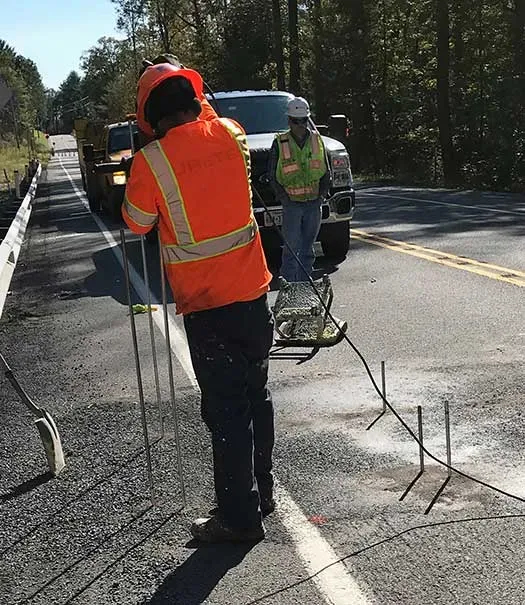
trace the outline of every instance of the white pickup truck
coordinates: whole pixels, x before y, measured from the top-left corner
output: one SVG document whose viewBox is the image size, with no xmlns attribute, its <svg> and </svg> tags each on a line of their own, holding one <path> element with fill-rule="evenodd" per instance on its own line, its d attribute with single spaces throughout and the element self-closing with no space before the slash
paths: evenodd
<svg viewBox="0 0 525 605">
<path fill-rule="evenodd" d="M 264 240 L 266 235 L 274 228 L 274 220 L 277 225 L 282 224 L 282 206 L 278 204 L 268 183 L 267 170 L 270 150 L 276 133 L 288 130 L 286 112 L 288 101 L 294 95 L 279 91 L 236 91 L 232 92 L 218 92 L 207 98 L 221 116 L 232 118 L 242 125 L 246 132 L 251 155 L 252 171 L 252 186 L 256 188 L 273 215 L 273 222 L 262 206 L 256 195 L 253 196 L 254 211 Z M 355 198 L 349 153 L 341 142 L 327 136 L 322 136 L 330 162 L 332 181 L 330 195 L 322 209 L 322 226 L 318 237 L 325 257 L 342 260 L 348 252 L 350 240 L 350 224 L 355 208 Z"/>
</svg>

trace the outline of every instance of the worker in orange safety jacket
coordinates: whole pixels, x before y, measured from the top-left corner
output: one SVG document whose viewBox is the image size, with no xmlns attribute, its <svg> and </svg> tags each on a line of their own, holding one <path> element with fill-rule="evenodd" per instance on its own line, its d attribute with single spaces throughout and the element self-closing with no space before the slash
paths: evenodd
<svg viewBox="0 0 525 605">
<path fill-rule="evenodd" d="M 267 293 L 272 276 L 268 269 L 252 207 L 250 179 L 250 157 L 244 130 L 233 120 L 218 117 L 203 94 L 203 80 L 197 72 L 162 62 L 147 68 L 139 79 L 137 101 L 137 121 L 140 129 L 157 137 L 134 156 L 121 213 L 132 232 L 143 234 L 158 226 L 166 272 L 178 313 L 182 314 L 194 369 L 202 394 L 201 415 L 211 433 L 217 508 L 207 516 L 196 520 L 190 529 L 195 539 L 207 542 L 256 541 L 266 536 L 262 517 L 274 510 L 272 466 L 274 419 L 272 400 L 267 384 L 269 351 L 273 342 L 273 322 L 267 301 Z"/>
</svg>

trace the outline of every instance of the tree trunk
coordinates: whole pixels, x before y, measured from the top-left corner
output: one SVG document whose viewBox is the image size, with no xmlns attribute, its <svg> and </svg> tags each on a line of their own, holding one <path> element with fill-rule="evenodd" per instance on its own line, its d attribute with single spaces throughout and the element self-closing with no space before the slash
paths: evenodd
<svg viewBox="0 0 525 605">
<path fill-rule="evenodd" d="M 437 4 L 437 96 L 439 136 L 442 156 L 444 180 L 446 185 L 454 184 L 456 173 L 452 137 L 450 110 L 450 86 L 449 81 L 450 59 L 449 39 L 450 35 L 449 12 L 449 0 L 436 0 Z"/>
<path fill-rule="evenodd" d="M 465 99 L 468 86 L 468 68 L 466 46 L 466 37 L 465 30 L 468 26 L 467 0 L 456 0 L 451 12 L 453 17 L 453 24 L 451 31 L 454 51 L 451 62 L 450 73 L 454 83 L 450 88 L 452 115 L 452 120 L 457 144 L 454 150 L 457 167 L 463 166 L 466 160 L 471 157 L 473 145 L 472 137 L 467 135 L 473 131 L 473 122 Z"/>
<path fill-rule="evenodd" d="M 162 46 L 163 52 L 167 53 L 171 53 L 170 35 L 166 24 L 167 22 L 165 13 L 162 9 L 161 4 L 159 0 L 157 0 L 156 5 L 156 16 L 157 22 L 159 29 L 160 39 Z"/>
<path fill-rule="evenodd" d="M 320 122 L 325 120 L 328 116 L 329 111 L 326 104 L 324 80 L 323 75 L 323 49 L 322 45 L 323 37 L 322 6 L 322 0 L 314 0 L 313 15 L 313 44 L 314 66 L 313 82 L 315 109 L 316 109 L 316 117 Z"/>
<path fill-rule="evenodd" d="M 299 43 L 298 20 L 298 4 L 297 0 L 288 0 L 289 22 L 290 48 L 290 91 L 297 95 L 300 94 L 300 58 Z"/>
<path fill-rule="evenodd" d="M 525 0 L 514 0 L 515 8 L 512 26 L 513 47 L 514 51 L 516 76 L 517 74 L 521 94 L 524 93 L 523 88 L 525 81 Z"/>
<path fill-rule="evenodd" d="M 286 86 L 285 77 L 285 67 L 283 47 L 282 27 L 282 23 L 280 5 L 280 0 L 272 0 L 272 11 L 274 40 L 274 59 L 276 63 L 277 71 L 277 88 L 280 90 L 285 90 Z"/>
<path fill-rule="evenodd" d="M 373 103 L 373 96 L 375 92 L 373 88 L 370 57 L 371 39 L 370 11 L 372 3 L 365 0 L 353 0 L 348 3 L 349 17 L 349 27 L 348 36 L 353 46 L 353 52 L 349 79 L 352 83 L 352 117 L 354 121 L 356 157 L 356 169 L 378 171 L 379 167 L 377 148 L 375 113 Z"/>
</svg>

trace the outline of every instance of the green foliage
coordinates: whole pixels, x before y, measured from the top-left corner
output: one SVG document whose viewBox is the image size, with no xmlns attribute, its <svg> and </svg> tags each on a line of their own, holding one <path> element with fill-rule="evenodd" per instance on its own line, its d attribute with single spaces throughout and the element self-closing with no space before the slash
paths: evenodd
<svg viewBox="0 0 525 605">
<path fill-rule="evenodd" d="M 500 189 L 525 190 L 525 0 L 333 0 L 153 0 L 113 0 L 119 15 L 119 26 L 128 36 L 123 42 L 104 37 L 84 55 L 82 93 L 91 103 L 80 106 L 84 113 L 115 120 L 134 108 L 135 87 L 142 58 L 169 51 L 179 56 L 183 62 L 203 72 L 207 81 L 216 89 L 268 88 L 276 85 L 279 64 L 290 88 L 290 59 L 295 56 L 290 47 L 290 25 L 297 10 L 300 70 L 293 64 L 291 85 L 310 100 L 318 123 L 324 123 L 332 113 L 346 113 L 352 125 L 348 142 L 354 167 L 358 172 L 395 175 L 405 181 L 443 183 L 444 159 L 453 160 L 459 184 Z M 438 40 L 449 40 L 446 71 L 438 75 Z M 447 21 L 438 19 L 443 3 L 448 3 Z M 438 90 L 450 100 L 438 106 Z"/>
<path fill-rule="evenodd" d="M 13 94 L 9 102 L 0 112 L 0 142 L 3 141 L 4 147 L 12 141 L 16 148 L 16 153 L 21 153 L 25 144 L 34 145 L 33 128 L 46 128 L 48 109 L 45 90 L 37 67 L 33 61 L 16 53 L 15 49 L 4 40 L 0 40 L 0 79 L 12 90 Z"/>
</svg>

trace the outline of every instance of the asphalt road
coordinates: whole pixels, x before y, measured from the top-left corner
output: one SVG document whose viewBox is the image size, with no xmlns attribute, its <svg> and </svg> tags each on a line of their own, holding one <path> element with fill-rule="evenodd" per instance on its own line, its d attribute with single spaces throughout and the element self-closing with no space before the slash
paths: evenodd
<svg viewBox="0 0 525 605">
<path fill-rule="evenodd" d="M 254 547 L 215 546 L 196 549 L 189 541 L 189 522 L 213 506 L 209 440 L 199 418 L 199 402 L 178 330 L 173 332 L 174 370 L 187 501 L 183 509 L 170 411 L 165 346 L 161 331 L 155 327 L 161 374 L 165 435 L 154 447 L 155 507 L 149 506 L 135 372 L 120 256 L 119 226 L 104 215 L 96 221 L 83 204 L 73 138 L 55 137 L 57 151 L 40 192 L 0 326 L 0 348 L 31 395 L 52 414 L 60 429 L 68 464 L 59 478 L 49 481 L 36 429 L 5 379 L 0 384 L 0 512 L 0 603 L 157 604 L 349 604 L 520 604 L 524 602 L 525 502 L 502 495 L 454 473 L 430 511 L 424 514 L 447 478 L 447 470 L 426 457 L 425 472 L 400 502 L 419 469 L 419 449 L 390 410 L 368 430 L 383 408 L 356 353 L 346 344 L 322 351 L 307 363 L 274 358 L 270 369 L 277 424 L 275 471 L 279 482 L 278 511 L 267 520 L 268 539 Z M 343 264 L 332 268 L 320 257 L 319 272 L 329 271 L 335 289 L 334 314 L 349 321 L 348 335 L 366 359 L 379 385 L 381 361 L 385 361 L 387 398 L 410 426 L 417 431 L 417 405 L 422 407 L 425 447 L 446 460 L 444 404 L 450 405 L 452 466 L 525 500 L 523 360 L 525 356 L 525 327 L 523 317 L 525 197 L 495 193 L 375 187 L 360 189 L 351 251 Z M 156 409 L 147 317 L 139 315 L 137 319 L 151 439 L 161 435 Z M 142 273 L 140 242 L 130 235 L 128 251 L 138 281 Z M 159 297 L 156 248 L 148 248 L 153 297 Z M 170 307 L 175 328 L 182 326 Z"/>
</svg>

